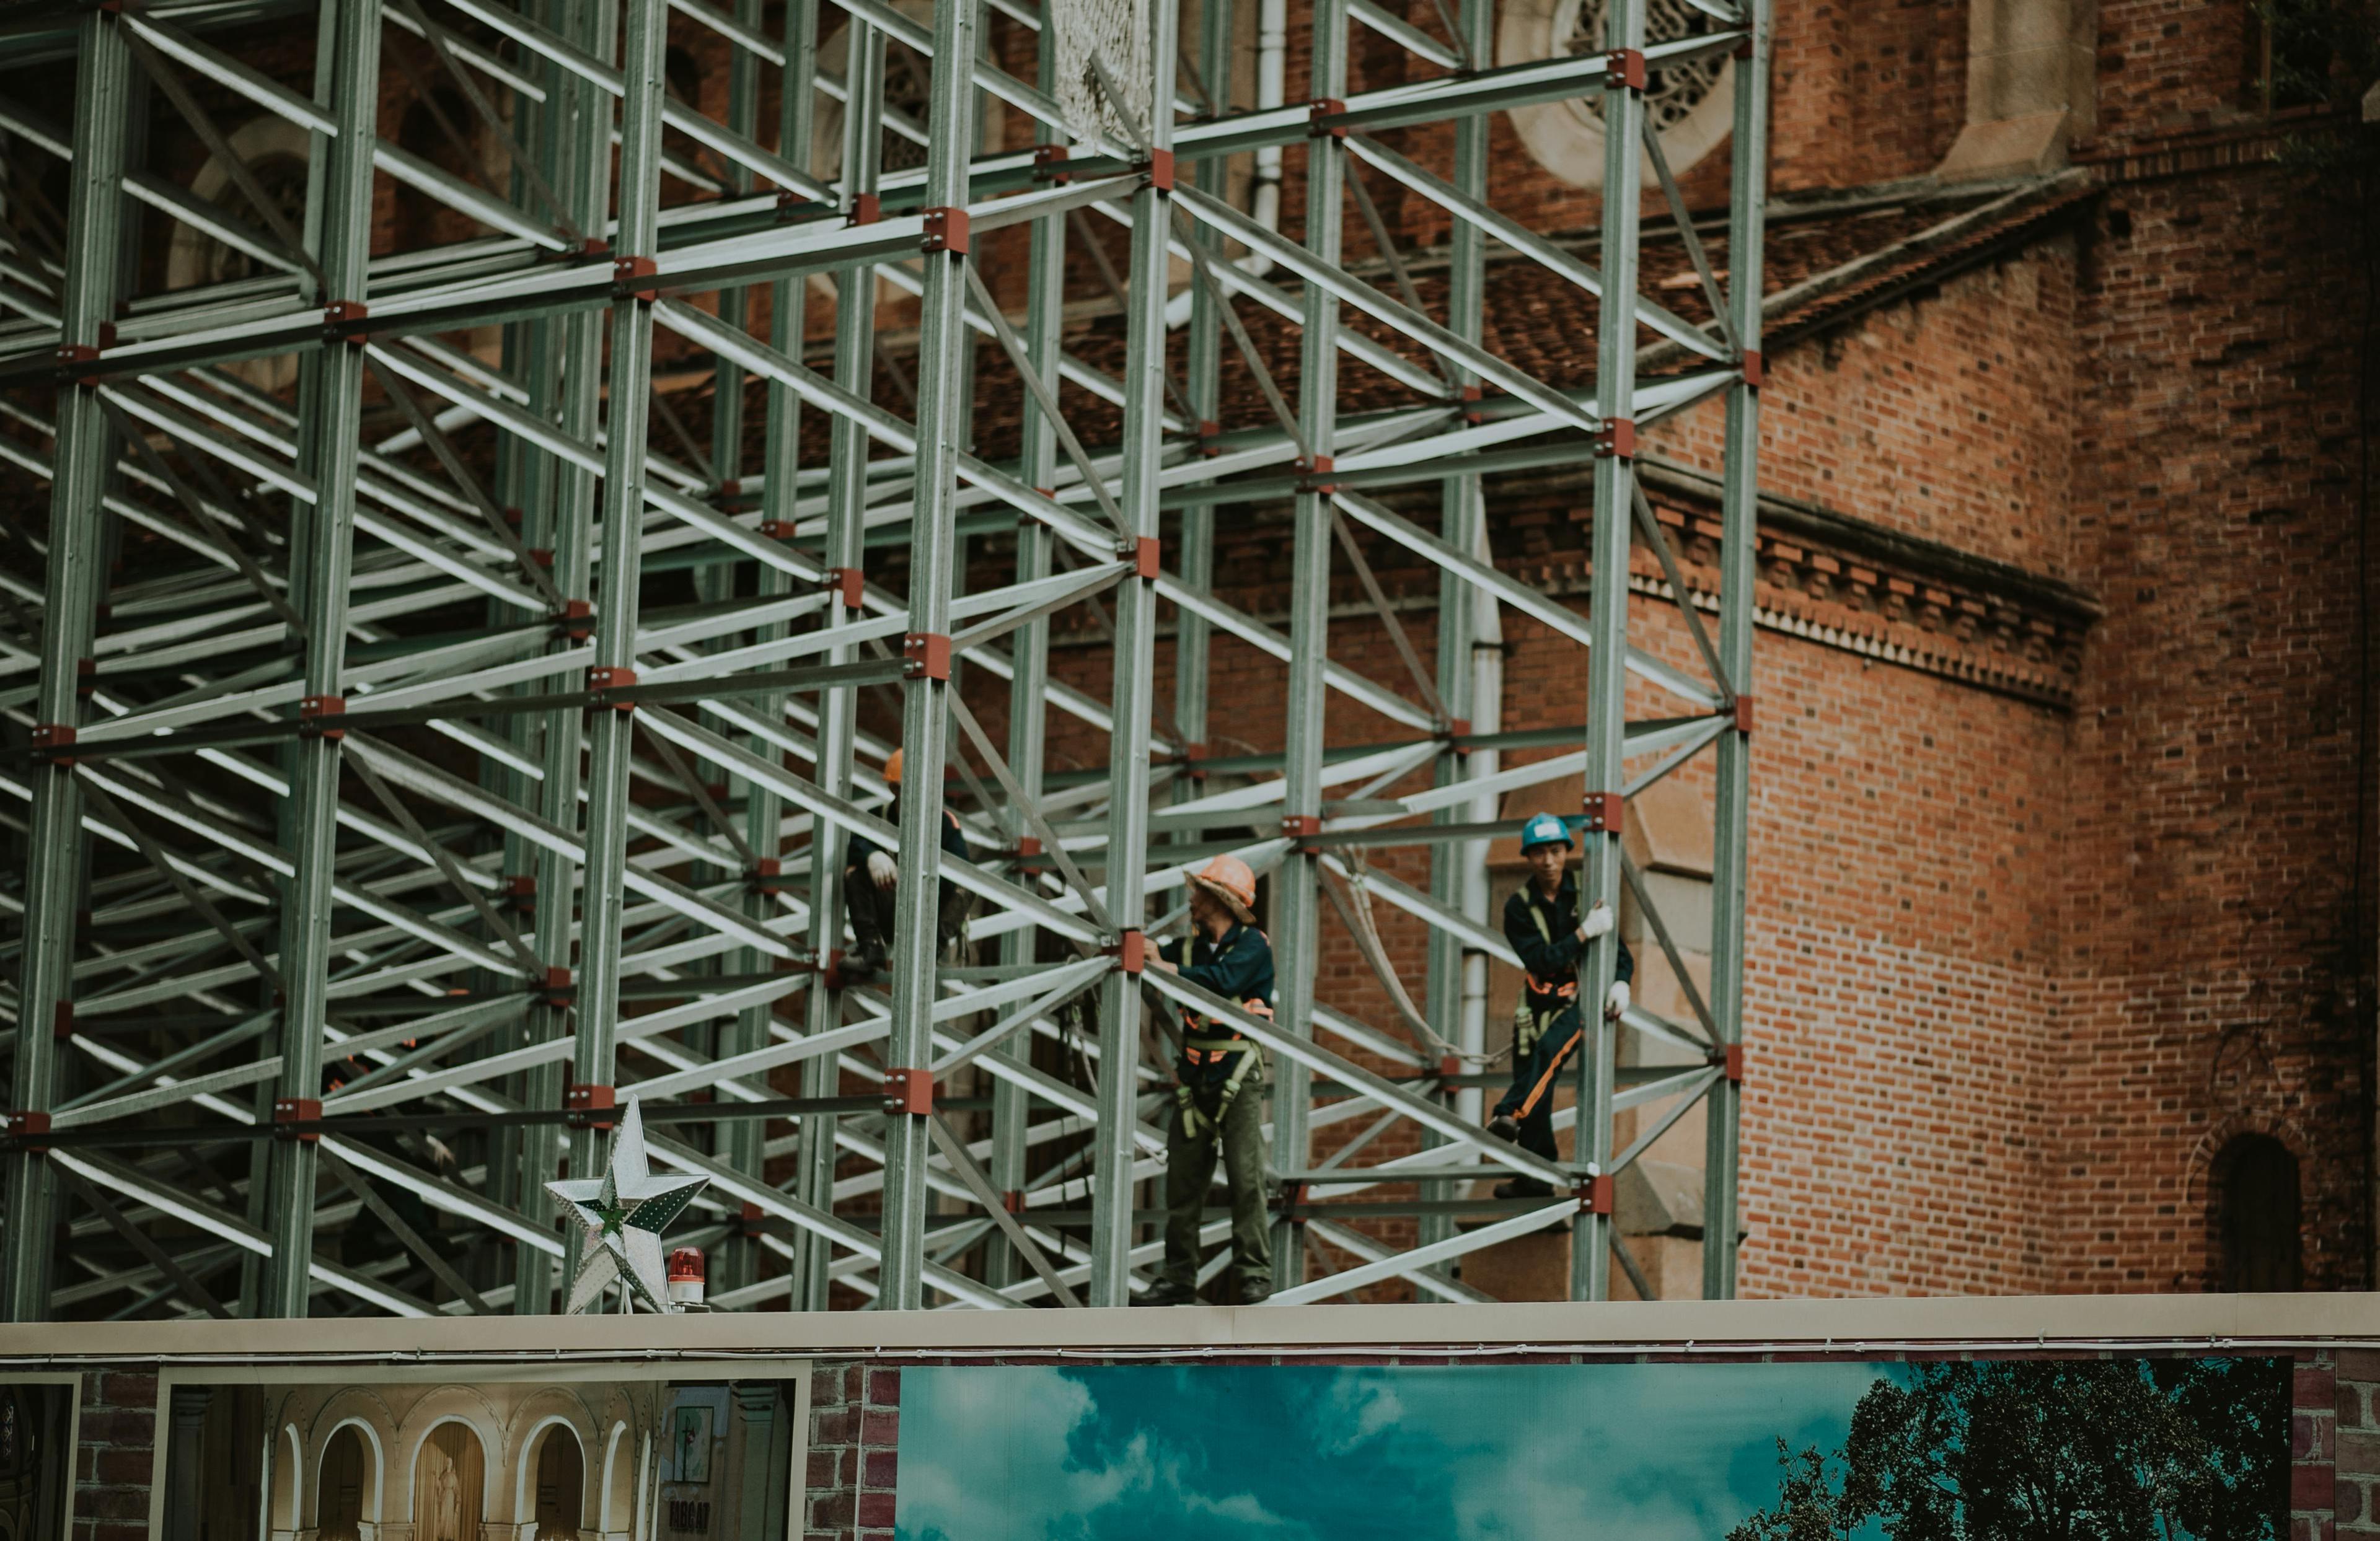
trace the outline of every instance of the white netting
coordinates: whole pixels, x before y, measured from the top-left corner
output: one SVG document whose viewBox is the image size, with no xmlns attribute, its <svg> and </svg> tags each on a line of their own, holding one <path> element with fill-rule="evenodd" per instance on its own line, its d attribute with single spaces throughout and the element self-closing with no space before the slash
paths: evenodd
<svg viewBox="0 0 2380 1541">
<path fill-rule="evenodd" d="M 1144 141 L 1155 97 L 1149 0 L 1050 0 L 1047 14 L 1056 30 L 1058 75 L 1057 98 L 1078 140 L 1104 139 L 1127 149 Z M 1119 104 L 1092 62 L 1096 56 L 1122 100 Z"/>
</svg>

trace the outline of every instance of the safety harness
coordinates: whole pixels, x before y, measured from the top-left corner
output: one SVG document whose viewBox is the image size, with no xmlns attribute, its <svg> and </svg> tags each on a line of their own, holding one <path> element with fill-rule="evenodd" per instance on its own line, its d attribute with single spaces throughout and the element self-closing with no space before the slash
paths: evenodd
<svg viewBox="0 0 2380 1541">
<path fill-rule="evenodd" d="M 1227 1056 L 1234 1058 L 1229 1075 L 1215 1091 L 1215 1107 L 1210 1114 L 1198 1107 L 1198 1091 L 1185 1079 L 1177 1080 L 1175 1097 L 1185 1134 L 1196 1138 L 1210 1128 L 1219 1128 L 1253 1069 L 1260 1062 L 1254 1041 L 1184 1006 L 1180 1011 L 1184 1033 L 1182 1052 L 1184 1064 L 1195 1069 L 1221 1064 Z M 1269 1002 L 1252 996 L 1238 1004 L 1251 1014 L 1270 1020 L 1273 1014 Z"/>
<path fill-rule="evenodd" d="M 1550 1020 L 1575 1006 L 1578 988 L 1574 972 L 1567 980 L 1550 984 L 1539 979 L 1534 973 L 1526 973 L 1524 989 L 1516 1005 L 1513 1019 L 1514 1055 L 1517 1061 L 1525 1060 Z M 1543 908 L 1524 898 L 1524 903 L 1548 947 L 1554 942 Z M 1559 1003 L 1540 1008 L 1534 1004 L 1539 998 L 1549 998 Z"/>
</svg>

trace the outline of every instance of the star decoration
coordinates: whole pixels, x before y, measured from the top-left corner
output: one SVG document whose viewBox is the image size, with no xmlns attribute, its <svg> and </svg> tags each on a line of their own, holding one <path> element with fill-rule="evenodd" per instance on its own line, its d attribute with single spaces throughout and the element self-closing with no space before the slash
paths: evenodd
<svg viewBox="0 0 2380 1541">
<path fill-rule="evenodd" d="M 547 1190 L 574 1211 L 586 1229 L 579 1271 L 573 1282 L 565 1312 L 576 1314 L 587 1308 L 616 1277 L 625 1280 L 630 1291 L 660 1312 L 674 1311 L 667 1292 L 660 1234 L 708 1182 L 707 1177 L 655 1177 L 649 1164 L 638 1099 L 632 1096 L 612 1145 L 608 1165 L 601 1177 L 548 1182 Z"/>
</svg>

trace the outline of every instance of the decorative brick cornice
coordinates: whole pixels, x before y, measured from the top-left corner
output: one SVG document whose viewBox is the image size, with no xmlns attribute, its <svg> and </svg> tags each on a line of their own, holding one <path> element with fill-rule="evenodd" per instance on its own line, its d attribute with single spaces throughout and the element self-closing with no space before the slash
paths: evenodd
<svg viewBox="0 0 2380 1541">
<path fill-rule="evenodd" d="M 2084 636 L 2103 612 L 2093 595 L 2070 583 L 1799 500 L 1764 495 L 1759 505 L 1757 625 L 1809 641 L 2056 707 L 2071 707 Z M 1717 611 L 1718 528 L 1716 479 L 1688 467 L 1649 463 L 1640 468 L 1660 517 L 1679 549 L 1682 574 L 1699 609 Z M 1653 559 L 1647 554 L 1632 563 L 1632 588 L 1669 598 Z"/>
<path fill-rule="evenodd" d="M 1799 500 L 1763 495 L 1759 508 L 1755 625 L 1764 630 L 2064 710 L 2074 704 L 2083 637 L 2103 613 L 2094 596 L 2070 583 Z M 1500 553 L 1499 569 L 1552 597 L 1584 602 L 1592 588 L 1585 539 L 1584 479 L 1574 471 L 1490 491 L 1508 526 L 1524 514 L 1540 536 L 1537 554 Z M 1718 611 L 1720 534 L 1717 481 L 1692 467 L 1648 460 L 1639 467 L 1657 516 L 1670 532 L 1691 602 L 1707 615 Z M 1219 592 L 1269 625 L 1286 626 L 1290 596 L 1280 583 L 1234 584 L 1225 573 L 1281 572 L 1286 562 L 1241 556 L 1246 545 L 1283 547 L 1291 535 L 1287 521 L 1275 519 L 1219 531 Z M 1652 553 L 1632 550 L 1631 592 L 1659 601 L 1675 600 Z M 1092 616 L 1060 617 L 1052 646 L 1106 646 L 1110 639 Z M 1435 580 L 1419 591 L 1390 579 L 1390 608 L 1406 613 L 1432 613 L 1438 606 Z M 1330 606 L 1332 618 L 1364 619 L 1372 606 L 1351 594 Z"/>
<path fill-rule="evenodd" d="M 2103 185 L 2125 184 L 2272 163 L 2289 143 L 2352 130 L 2355 122 L 2348 111 L 2325 106 L 2286 109 L 2268 117 L 2247 117 L 2227 124 L 2198 124 L 2160 135 L 2133 138 L 2119 142 L 2097 141 L 2076 146 L 2072 163 L 2087 169 Z"/>
</svg>

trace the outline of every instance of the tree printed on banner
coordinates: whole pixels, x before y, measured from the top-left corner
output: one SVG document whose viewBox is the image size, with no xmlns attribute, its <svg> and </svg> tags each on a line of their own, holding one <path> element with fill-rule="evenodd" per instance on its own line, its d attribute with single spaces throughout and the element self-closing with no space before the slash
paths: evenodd
<svg viewBox="0 0 2380 1541">
<path fill-rule="evenodd" d="M 1969 1362 L 1922 1365 L 1908 1383 L 1879 1378 L 1858 1403 L 1847 1439 L 1829 1456 L 1812 1446 L 1795 1454 L 1779 1441 L 1779 1500 L 1730 1530 L 1727 1541 L 1807 1541 L 1877 1534 L 1901 1541 L 2263 1541 L 2287 1535 L 2289 1380 L 2286 1364 L 2267 1359 Z"/>
</svg>

